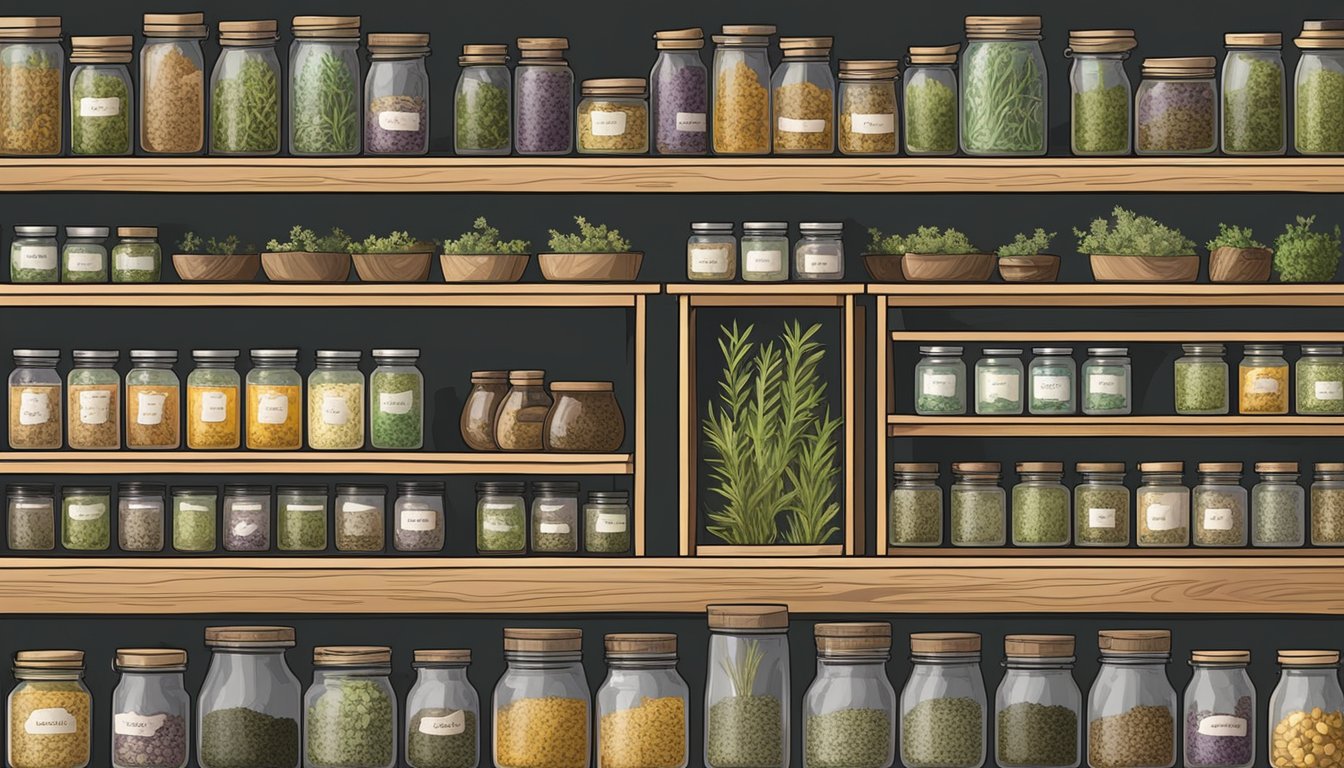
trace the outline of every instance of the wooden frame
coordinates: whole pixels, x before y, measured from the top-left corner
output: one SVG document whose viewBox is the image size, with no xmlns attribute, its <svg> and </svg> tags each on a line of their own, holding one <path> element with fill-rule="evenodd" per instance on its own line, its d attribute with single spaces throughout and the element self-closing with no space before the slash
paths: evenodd
<svg viewBox="0 0 1344 768">
<path fill-rule="evenodd" d="M 1175 430 L 1181 437 L 1344 437 L 1344 417 L 1318 416 L 1059 416 L 927 416 L 892 414 L 887 417 L 886 433 L 888 437 L 1155 437 L 1171 438 Z"/>
<path fill-rule="evenodd" d="M 868 285 L 868 293 L 885 297 L 894 308 L 911 307 L 1151 307 L 1221 307 L 1335 307 L 1344 306 L 1344 283 L 1306 284 L 1101 283 L 1071 284 L 1047 283 L 992 283 L 958 284 L 883 283 Z"/>
<path fill-rule="evenodd" d="M 143 307 L 147 305 L 177 307 L 288 307 L 311 306 L 344 307 L 388 306 L 405 307 L 486 307 L 589 308 L 613 307 L 636 309 L 641 300 L 662 290 L 659 284 L 619 284 L 518 283 L 500 284 L 432 283 L 329 283 L 325 284 L 184 282 L 156 284 L 0 284 L 0 307 Z"/>
</svg>

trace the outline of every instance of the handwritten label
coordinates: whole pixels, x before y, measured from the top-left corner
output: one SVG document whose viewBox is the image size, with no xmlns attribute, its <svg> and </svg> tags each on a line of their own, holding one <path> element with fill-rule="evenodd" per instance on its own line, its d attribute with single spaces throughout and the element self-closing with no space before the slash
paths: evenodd
<svg viewBox="0 0 1344 768">
<path fill-rule="evenodd" d="M 751 250 L 746 252 L 744 270 L 748 272 L 777 273 L 783 271 L 783 253 L 778 250 Z"/>
<path fill-rule="evenodd" d="M 402 415 L 409 412 L 413 403 L 413 393 L 410 389 L 402 392 L 390 393 L 384 392 L 379 394 L 379 408 L 382 413 L 394 415 Z"/>
<path fill-rule="evenodd" d="M 624 111 L 611 111 L 593 110 L 589 112 L 591 124 L 591 133 L 595 136 L 619 136 L 626 133 L 627 115 Z"/>
<path fill-rule="evenodd" d="M 207 391 L 200 394 L 200 421 L 207 423 L 220 423 L 226 421 L 227 411 L 227 395 L 221 391 Z"/>
<path fill-rule="evenodd" d="M 1034 399 L 1044 401 L 1068 401 L 1072 394 L 1072 378 L 1067 376 L 1039 376 L 1032 377 L 1033 395 Z"/>
<path fill-rule="evenodd" d="M 50 402 L 45 392 L 39 391 L 23 390 L 20 396 L 20 425 L 29 426 L 44 424 L 50 420 Z"/>
<path fill-rule="evenodd" d="M 1316 399 L 1321 400 L 1339 400 L 1344 399 L 1344 381 L 1318 381 L 1314 383 L 1314 394 Z"/>
<path fill-rule="evenodd" d="M 873 134 L 878 135 L 895 133 L 895 114 L 876 114 L 850 113 L 851 132 L 859 134 Z"/>
<path fill-rule="evenodd" d="M 1209 508 L 1204 511 L 1203 520 L 1203 527 L 1207 530 L 1231 530 L 1233 526 L 1232 510 L 1228 508 Z"/>
<path fill-rule="evenodd" d="M 34 709 L 28 716 L 24 724 L 24 729 L 27 734 L 36 735 L 49 735 L 72 734 L 77 732 L 77 718 L 63 707 Z"/>
<path fill-rule="evenodd" d="M 1020 398 L 1020 375 L 1016 373 L 1000 374 L 987 373 L 982 375 L 980 381 L 980 400 L 985 401 L 990 401 L 1001 399 L 1016 401 Z"/>
<path fill-rule="evenodd" d="M 420 130 L 420 114 L 416 112 L 383 111 L 378 114 L 378 120 L 379 128 L 386 131 L 400 131 L 407 132 Z"/>
<path fill-rule="evenodd" d="M 833 274 L 840 272 L 840 257 L 838 253 L 830 252 L 808 252 L 803 255 L 803 272 L 809 274 Z"/>
<path fill-rule="evenodd" d="M 690 271 L 694 274 L 726 274 L 729 269 L 729 249 L 723 248 L 692 248 L 690 252 Z"/>
<path fill-rule="evenodd" d="M 707 128 L 706 113 L 677 112 L 675 120 L 675 129 L 680 132 L 706 133 Z"/>
<path fill-rule="evenodd" d="M 79 104 L 79 112 L 81 117 L 107 117 L 118 116 L 121 112 L 121 99 L 116 97 L 82 97 Z"/>
<path fill-rule="evenodd" d="M 259 424 L 282 424 L 287 421 L 289 408 L 289 400 L 287 396 L 280 394 L 261 394 L 258 399 L 258 405 L 256 417 Z"/>
<path fill-rule="evenodd" d="M 1113 374 L 1091 374 L 1088 379 L 1088 385 L 1090 393 L 1108 395 L 1119 395 L 1123 394 L 1123 377 Z"/>
<path fill-rule="evenodd" d="M 1114 529 L 1116 526 L 1117 515 L 1115 509 L 1095 508 L 1089 508 L 1088 513 L 1088 523 L 1090 528 L 1105 529 Z"/>
<path fill-rule="evenodd" d="M 1199 720 L 1198 731 L 1201 735 L 1210 736 L 1245 737 L 1248 732 L 1248 724 L 1247 719 L 1228 715 L 1213 715 Z"/>
<path fill-rule="evenodd" d="M 66 255 L 66 259 L 68 271 L 75 272 L 96 272 L 104 269 L 105 253 L 90 251 L 69 251 Z"/>
<path fill-rule="evenodd" d="M 598 513 L 594 522 L 594 528 L 597 533 L 624 533 L 627 529 L 627 519 L 625 515 L 621 514 Z"/>
<path fill-rule="evenodd" d="M 162 423 L 164 412 L 164 405 L 167 397 L 167 393 L 142 392 L 137 395 L 138 408 L 137 419 L 137 424 L 149 426 L 158 425 Z"/>
<path fill-rule="evenodd" d="M 78 403 L 79 407 L 79 419 L 81 424 L 88 425 L 101 425 L 107 423 L 110 417 L 111 391 L 90 391 L 86 390 L 79 393 Z"/>
<path fill-rule="evenodd" d="M 952 397 L 956 395 L 957 375 L 948 373 L 942 373 L 924 372 L 922 378 L 922 390 L 923 394 L 942 397 Z"/>
<path fill-rule="evenodd" d="M 167 718 L 167 714 L 141 715 L 134 712 L 114 714 L 114 731 L 117 735 L 130 736 L 151 737 L 155 735 Z"/>
<path fill-rule="evenodd" d="M 431 531 L 436 529 L 438 514 L 436 510 L 425 507 L 408 507 L 402 509 L 399 516 L 399 526 L 402 530 L 411 531 Z"/>
<path fill-rule="evenodd" d="M 799 119 L 784 117 L 781 116 L 778 120 L 778 130 L 785 133 L 820 133 L 826 130 L 827 121 L 823 119 Z"/>
<path fill-rule="evenodd" d="M 425 717 L 420 720 L 419 729 L 421 734 L 446 736 L 462 734 L 465 730 L 466 724 L 464 711 L 459 710 L 442 717 Z"/>
<path fill-rule="evenodd" d="M 323 424 L 337 426 L 348 424 L 350 417 L 350 409 L 345 397 L 327 395 L 322 397 L 321 406 L 321 416 Z"/>
<path fill-rule="evenodd" d="M 17 266 L 25 269 L 48 270 L 57 269 L 57 248 L 53 245 L 21 245 L 17 251 Z"/>
</svg>

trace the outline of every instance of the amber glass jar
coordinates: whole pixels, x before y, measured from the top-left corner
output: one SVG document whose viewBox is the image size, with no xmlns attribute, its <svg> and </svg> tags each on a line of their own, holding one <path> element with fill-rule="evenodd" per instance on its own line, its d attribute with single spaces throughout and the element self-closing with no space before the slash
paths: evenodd
<svg viewBox="0 0 1344 768">
<path fill-rule="evenodd" d="M 509 375 L 507 371 L 474 371 L 471 376 L 472 388 L 465 401 L 460 419 L 460 429 L 464 441 L 471 449 L 481 451 L 494 451 L 499 449 L 495 433 L 495 423 L 498 406 L 509 391 Z"/>
<path fill-rule="evenodd" d="M 554 401 L 546 417 L 543 433 L 543 448 L 548 451 L 589 452 L 615 452 L 624 440 L 625 424 L 622 412 L 616 400 L 611 382 L 555 382 L 550 386 Z"/>
<path fill-rule="evenodd" d="M 502 401 L 497 412 L 495 429 L 496 443 L 502 451 L 539 451 L 543 449 L 544 422 L 553 400 L 544 387 L 544 370 L 519 370 L 509 372 L 510 389 Z"/>
</svg>

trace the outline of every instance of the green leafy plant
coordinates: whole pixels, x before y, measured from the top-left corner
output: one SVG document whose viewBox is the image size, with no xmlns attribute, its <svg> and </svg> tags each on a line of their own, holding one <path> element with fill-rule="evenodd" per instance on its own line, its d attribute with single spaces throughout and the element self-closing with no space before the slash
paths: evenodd
<svg viewBox="0 0 1344 768">
<path fill-rule="evenodd" d="M 473 231 L 465 232 L 456 239 L 446 241 L 443 245 L 443 252 L 449 254 L 527 254 L 531 246 L 529 241 L 518 239 L 505 241 L 500 239 L 500 230 L 489 225 L 485 217 L 477 217 L 473 224 Z"/>
<path fill-rule="evenodd" d="M 765 655 L 760 646 L 760 640 L 753 640 L 744 641 L 742 655 L 735 660 L 723 659 L 719 662 L 728 677 L 735 696 L 748 696 L 752 695 L 756 678 Z"/>
<path fill-rule="evenodd" d="M 399 253 L 418 252 L 422 253 L 432 248 L 433 244 L 426 241 L 415 238 L 405 231 L 393 231 L 384 237 L 372 233 L 362 241 L 352 241 L 349 246 L 349 252 L 354 253 Z"/>
<path fill-rule="evenodd" d="M 1087 232 L 1074 227 L 1074 234 L 1079 238 L 1078 249 L 1080 253 L 1131 256 L 1173 256 L 1194 255 L 1196 244 L 1176 229 L 1165 226 L 1151 217 L 1140 215 L 1117 205 L 1112 212 L 1114 224 L 1103 218 L 1093 219 Z"/>
<path fill-rule="evenodd" d="M 1221 247 L 1243 249 L 1262 249 L 1268 247 L 1254 239 L 1252 229 L 1248 227 L 1244 228 L 1234 225 L 1230 226 L 1220 222 L 1218 235 L 1206 244 L 1207 249 L 1211 252 Z"/>
<path fill-rule="evenodd" d="M 867 253 L 878 254 L 937 254 L 958 255 L 976 253 L 977 249 L 965 234 L 953 228 L 942 229 L 935 227 L 918 227 L 915 232 L 904 236 L 898 234 L 886 235 L 876 228 L 870 228 L 869 232 L 871 239 Z"/>
<path fill-rule="evenodd" d="M 327 234 L 320 237 L 311 229 L 296 225 L 289 230 L 289 241 L 269 240 L 266 247 L 270 253 L 284 252 L 335 253 L 350 251 L 352 240 L 341 228 L 335 227 Z"/>
<path fill-rule="evenodd" d="M 1295 224 L 1288 224 L 1284 232 L 1277 237 L 1274 244 L 1273 265 L 1282 282 L 1325 282 L 1333 279 L 1341 257 L 1341 230 L 1337 224 L 1332 232 L 1311 231 L 1315 218 L 1298 216 Z"/>
<path fill-rule="evenodd" d="M 1000 246 L 996 252 L 1000 258 L 1034 256 L 1046 253 L 1049 249 L 1053 239 L 1058 233 L 1048 232 L 1038 227 L 1030 237 L 1022 233 L 1017 233 L 1012 242 Z"/>
<path fill-rule="evenodd" d="M 215 238 L 203 239 L 193 232 L 189 231 L 184 233 L 182 240 L 178 243 L 178 252 L 186 254 L 231 255 L 242 253 L 257 253 L 255 245 L 249 244 L 242 246 L 239 238 L 236 234 L 231 234 L 222 239 Z"/>
<path fill-rule="evenodd" d="M 549 246 L 554 253 L 619 253 L 629 251 L 632 244 L 620 235 L 619 231 L 609 228 L 605 225 L 590 225 L 584 216 L 574 216 L 579 232 L 563 234 L 554 229 L 550 230 Z"/>
</svg>

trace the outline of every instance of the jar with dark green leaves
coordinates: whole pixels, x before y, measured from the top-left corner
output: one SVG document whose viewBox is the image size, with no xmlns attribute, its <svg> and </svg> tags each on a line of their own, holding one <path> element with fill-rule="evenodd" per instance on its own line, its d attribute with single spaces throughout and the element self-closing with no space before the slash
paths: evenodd
<svg viewBox="0 0 1344 768">
<path fill-rule="evenodd" d="M 1025 377 L 1021 357 L 1024 350 L 1004 348 L 988 348 L 983 350 L 981 359 L 977 361 L 975 368 L 975 410 L 977 415 L 1020 415 L 1023 410 L 1023 382 Z"/>
<path fill-rule="evenodd" d="M 1076 388 L 1077 367 L 1072 357 L 1073 349 L 1068 347 L 1038 347 L 1033 349 L 1034 356 L 1028 367 L 1029 413 L 1033 415 L 1074 415 L 1077 411 Z"/>
<path fill-rule="evenodd" d="M 166 488 L 164 484 L 134 481 L 120 483 L 118 487 L 118 524 L 117 528 L 119 548 L 125 552 L 158 552 L 163 550 L 165 542 L 165 498 Z"/>
<path fill-rule="evenodd" d="M 963 462 L 952 464 L 952 470 L 956 480 L 950 489 L 951 527 L 950 539 L 954 546 L 997 547 L 1006 544 L 1006 494 L 999 484 L 1001 467 L 998 462 Z"/>
<path fill-rule="evenodd" d="M 816 623 L 814 631 L 817 654 L 817 672 L 803 699 L 803 768 L 889 768 L 894 763 L 896 736 L 896 694 L 885 671 L 891 648 L 891 625 L 885 622 Z"/>
<path fill-rule="evenodd" d="M 1137 544 L 1141 547 L 1185 547 L 1190 545 L 1190 491 L 1183 483 L 1183 462 L 1147 462 L 1138 464 L 1143 483 L 1138 490 L 1136 502 L 1137 532 Z"/>
<path fill-rule="evenodd" d="M 1123 64 L 1137 44 L 1133 29 L 1107 29 L 1103 30 L 1070 30 L 1065 56 L 1073 59 L 1070 74 L 1071 96 L 1070 143 L 1072 154 L 1080 156 L 1128 155 L 1131 149 L 1132 89 Z"/>
<path fill-rule="evenodd" d="M 211 76 L 211 111 L 210 152 L 215 155 L 262 156 L 278 154 L 280 146 L 281 103 L 281 71 L 276 49 L 278 26 L 277 20 L 219 21 L 220 54 Z"/>
<path fill-rule="evenodd" d="M 1127 546 L 1130 539 L 1130 491 L 1124 484 L 1126 468 L 1124 462 L 1079 462 L 1074 469 L 1083 477 L 1074 490 L 1074 543 L 1078 546 Z"/>
<path fill-rule="evenodd" d="M 963 346 L 921 346 L 919 350 L 923 357 L 915 367 L 915 410 L 918 415 L 964 415 L 966 411 L 967 371 L 962 357 Z"/>
<path fill-rule="evenodd" d="M 1113 416 L 1130 415 L 1132 408 L 1132 387 L 1131 364 L 1127 347 L 1093 347 L 1088 350 L 1089 356 L 1081 369 L 1082 409 L 1084 414 Z"/>
<path fill-rule="evenodd" d="M 1020 480 L 1012 489 L 1013 545 L 1018 546 L 1064 546 L 1070 542 L 1070 492 L 1062 483 L 1064 465 L 1059 462 L 1019 462 L 1016 467 Z"/>
<path fill-rule="evenodd" d="M 584 552 L 596 554 L 629 554 L 631 547 L 631 514 L 628 491 L 591 491 L 583 510 L 585 519 L 584 542 Z"/>
<path fill-rule="evenodd" d="M 512 148 L 512 96 L 511 75 L 508 67 L 507 44 L 469 44 L 464 46 L 458 60 L 461 70 L 454 97 L 454 152 L 459 155 L 508 155 Z"/>
<path fill-rule="evenodd" d="M 531 548 L 533 552 L 552 553 L 573 553 L 578 550 L 579 532 L 579 483 L 570 481 L 537 481 L 532 483 L 531 526 Z"/>
<path fill-rule="evenodd" d="M 1003 768 L 1076 768 L 1081 762 L 1081 722 L 1083 710 L 1081 692 L 1073 676 L 1075 638 L 1071 635 L 1006 635 L 1005 640 L 1005 673 L 996 693 L 996 763 Z"/>
<path fill-rule="evenodd" d="M 479 695 L 466 675 L 471 659 L 471 651 L 464 649 L 414 650 L 413 662 L 417 677 L 406 699 L 405 758 L 408 768 L 476 768 L 479 763 L 480 728 L 481 724 Z"/>
<path fill-rule="evenodd" d="M 478 552 L 484 554 L 521 554 L 527 551 L 526 505 L 523 497 L 525 486 L 520 482 L 485 481 L 476 483 L 476 547 Z"/>
<path fill-rule="evenodd" d="M 1344 345 L 1302 345 L 1302 354 L 1295 365 L 1296 396 L 1295 405 L 1296 413 L 1303 415 L 1344 415 Z"/>
<path fill-rule="evenodd" d="M 361 118 L 363 107 L 358 51 L 360 39 L 360 16 L 295 16 L 292 21 L 294 38 L 289 54 L 289 149 L 291 154 L 301 156 L 341 156 L 358 154 L 361 146 Z"/>
<path fill-rule="evenodd" d="M 1243 464 L 1239 462 L 1215 462 L 1198 464 L 1200 481 L 1192 491 L 1192 503 L 1193 541 L 1196 546 L 1218 547 L 1222 546 L 1243 547 L 1248 543 L 1248 496 L 1245 488 L 1240 485 Z"/>
<path fill-rule="evenodd" d="M 14 283 L 57 283 L 60 275 L 57 241 L 57 227 L 41 225 L 16 225 L 10 251 L 10 281 Z"/>
<path fill-rule="evenodd" d="M 385 547 L 386 487 L 378 485 L 343 485 L 337 485 L 334 516 L 335 520 L 335 546 L 338 551 L 381 552 Z"/>
<path fill-rule="evenodd" d="M 282 551 L 321 551 L 327 549 L 327 514 L 328 490 L 326 486 L 278 486 L 277 491 L 277 548 Z"/>
<path fill-rule="evenodd" d="M 1252 488 L 1251 497 L 1252 545 L 1259 547 L 1302 547 L 1305 540 L 1305 490 L 1298 484 L 1299 468 L 1298 462 L 1260 462 L 1254 468 L 1262 480 Z"/>
<path fill-rule="evenodd" d="M 218 536 L 217 531 L 218 489 L 214 486 L 196 486 L 192 487 L 174 487 L 173 492 L 173 549 L 180 552 L 212 552 L 217 548 Z"/>
<path fill-rule="evenodd" d="M 110 233 L 109 227 L 93 226 L 69 226 L 64 229 L 66 237 L 61 254 L 61 283 L 105 283 L 109 280 L 108 253 L 105 243 Z"/>
<path fill-rule="evenodd" d="M 133 38 L 126 36 L 89 37 L 73 36 L 71 42 L 70 117 L 70 153 L 77 156 L 122 156 L 132 154 L 133 88 L 127 65 L 132 59 Z"/>
<path fill-rule="evenodd" d="M 1344 103 L 1344 19 L 1304 20 L 1300 36 L 1293 41 L 1301 52 L 1294 79 L 1295 98 L 1294 102 L 1295 116 L 1294 145 L 1297 152 L 1304 155 L 1344 155 L 1344 122 L 1338 119 L 1340 105 Z"/>
<path fill-rule="evenodd" d="M 1226 54 L 1222 69 L 1222 149 L 1224 153 L 1236 155 L 1280 155 L 1286 152 L 1286 125 L 1285 70 L 1282 58 L 1282 34 L 1278 32 L 1266 33 L 1230 33 L 1225 35 Z"/>
<path fill-rule="evenodd" d="M 416 364 L 420 353 L 419 349 L 373 349 L 372 354 L 376 367 L 369 378 L 370 445 L 378 449 L 401 450 L 418 450 L 424 446 L 424 378 Z"/>
<path fill-rule="evenodd" d="M 1101 665 L 1088 697 L 1088 767 L 1093 768 L 1172 768 L 1176 760 L 1178 698 L 1167 676 L 1166 667 L 1170 660 L 1171 634 L 1169 630 L 1102 630 L 1099 634 Z"/>
<path fill-rule="evenodd" d="M 313 681 L 304 696 L 304 765 L 316 768 L 392 768 L 396 765 L 397 703 L 389 678 L 391 671 L 391 649 L 383 646 L 318 646 L 313 651 Z"/>
<path fill-rule="evenodd" d="M 938 485 L 939 475 L 938 463 L 895 463 L 893 467 L 894 483 L 888 502 L 888 545 L 896 547 L 940 546 L 943 539 L 943 493 Z"/>
<path fill-rule="evenodd" d="M 67 486 L 62 489 L 62 545 L 66 550 L 89 551 L 107 550 L 110 546 L 110 525 L 111 491 L 110 486 Z"/>
<path fill-rule="evenodd" d="M 1048 121 L 1047 102 L 1048 93 L 1046 64 L 1040 47 L 1042 24 L 1040 16 L 968 16 L 965 21 L 968 44 L 962 57 L 960 129 L 961 147 L 966 154 L 985 156 L 1041 156 L 1046 154 Z"/>
<path fill-rule="evenodd" d="M 910 637 L 912 669 L 901 694 L 900 740 L 902 761 L 907 768 L 978 768 L 985 763 L 987 728 L 987 696 L 980 667 L 981 636 L 977 633 L 959 632 L 914 633 Z"/>
<path fill-rule="evenodd" d="M 1315 464 L 1315 479 L 1311 486 L 1310 503 L 1311 537 L 1313 546 L 1344 546 L 1344 463 L 1324 462 Z"/>
<path fill-rule="evenodd" d="M 159 282 L 161 278 L 162 253 L 157 241 L 158 227 L 137 226 L 117 227 L 118 242 L 111 251 L 113 283 L 152 283 Z"/>
<path fill-rule="evenodd" d="M 285 650 L 295 645 L 295 630 L 290 627 L 268 626 L 206 627 L 204 640 L 212 652 L 209 669 L 201 688 L 196 707 L 197 752 L 200 768 L 297 768 L 300 764 L 300 721 L 303 710 L 302 688 L 285 661 Z"/>
<path fill-rule="evenodd" d="M 53 484 L 25 483 L 9 485 L 7 489 L 7 513 L 6 524 L 8 549 L 18 551 L 48 551 L 55 548 L 55 503 L 54 488 Z"/>
<path fill-rule="evenodd" d="M 784 768 L 790 764 L 790 674 L 787 607 L 782 605 L 709 605 L 707 609 L 710 637 L 705 698 L 704 757 L 706 768 Z"/>
</svg>

